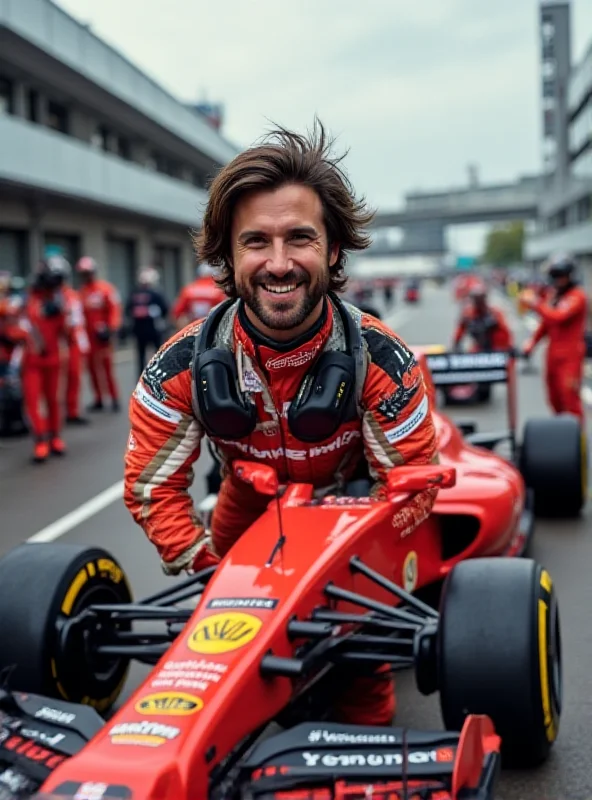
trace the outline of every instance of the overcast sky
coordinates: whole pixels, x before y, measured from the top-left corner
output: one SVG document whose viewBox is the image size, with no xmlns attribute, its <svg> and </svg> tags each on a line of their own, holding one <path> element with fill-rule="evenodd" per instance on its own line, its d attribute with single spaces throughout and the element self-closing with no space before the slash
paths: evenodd
<svg viewBox="0 0 592 800">
<path fill-rule="evenodd" d="M 467 164 L 476 163 L 482 182 L 510 180 L 521 174 L 537 172 L 541 166 L 538 33 L 538 0 L 252 0 L 57 0 L 59 6 L 81 20 L 179 99 L 219 101 L 225 105 L 224 135 L 240 146 L 249 145 L 265 132 L 270 120 L 304 131 L 316 112 L 344 148 L 351 148 L 345 165 L 356 187 L 376 207 L 398 207 L 406 191 L 462 185 L 467 182 Z M 592 40 L 592 0 L 572 0 L 573 56 L 579 60 Z"/>
</svg>

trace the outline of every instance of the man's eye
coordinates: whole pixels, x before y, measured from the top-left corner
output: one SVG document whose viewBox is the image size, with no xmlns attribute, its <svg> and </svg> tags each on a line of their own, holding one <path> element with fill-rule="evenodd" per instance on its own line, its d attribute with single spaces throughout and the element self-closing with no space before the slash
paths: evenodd
<svg viewBox="0 0 592 800">
<path fill-rule="evenodd" d="M 258 237 L 250 237 L 244 242 L 249 246 L 251 246 L 256 245 L 254 246 L 260 245 L 265 243 L 264 237 L 260 237 L 256 236 Z"/>
<path fill-rule="evenodd" d="M 310 240 L 310 235 L 305 233 L 296 233 L 291 236 L 293 240 L 306 241 Z"/>
</svg>

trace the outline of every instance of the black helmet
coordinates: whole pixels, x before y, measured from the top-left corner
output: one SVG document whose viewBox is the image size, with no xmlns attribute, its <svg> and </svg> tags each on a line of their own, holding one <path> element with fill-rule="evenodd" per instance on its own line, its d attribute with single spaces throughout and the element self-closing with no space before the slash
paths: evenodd
<svg viewBox="0 0 592 800">
<path fill-rule="evenodd" d="M 36 285 L 42 288 L 57 288 L 69 277 L 71 270 L 69 263 L 62 255 L 53 255 L 41 260 L 38 264 L 35 273 L 35 281 Z"/>
<path fill-rule="evenodd" d="M 562 277 L 573 277 L 576 270 L 576 265 L 574 260 L 569 254 L 556 254 L 549 259 L 546 265 L 546 270 L 550 278 L 554 279 Z"/>
</svg>

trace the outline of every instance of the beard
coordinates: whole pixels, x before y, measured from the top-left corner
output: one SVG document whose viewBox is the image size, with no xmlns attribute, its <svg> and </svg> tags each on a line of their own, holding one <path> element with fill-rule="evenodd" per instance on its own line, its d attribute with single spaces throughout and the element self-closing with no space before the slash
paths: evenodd
<svg viewBox="0 0 592 800">
<path fill-rule="evenodd" d="M 257 274 L 253 279 L 237 284 L 237 294 L 261 323 L 270 329 L 286 331 L 301 326 L 312 313 L 322 299 L 327 294 L 330 282 L 329 266 L 311 282 L 309 274 L 298 267 L 280 279 L 267 273 Z M 297 284 L 296 296 L 283 300 L 281 294 L 274 295 L 266 290 L 263 285 L 278 287 L 292 285 Z"/>
</svg>

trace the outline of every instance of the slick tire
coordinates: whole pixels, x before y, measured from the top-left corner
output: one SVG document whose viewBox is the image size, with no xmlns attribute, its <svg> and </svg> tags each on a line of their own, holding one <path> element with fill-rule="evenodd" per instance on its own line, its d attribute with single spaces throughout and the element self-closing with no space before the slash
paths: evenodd
<svg viewBox="0 0 592 800">
<path fill-rule="evenodd" d="M 579 421 L 574 415 L 566 414 L 547 419 L 531 419 L 525 425 L 522 445 L 520 449 L 519 468 L 526 485 L 534 491 L 534 508 L 536 516 L 572 518 L 579 515 L 586 501 L 588 480 L 586 438 Z"/>
<path fill-rule="evenodd" d="M 502 756 L 506 766 L 519 767 L 535 766 L 545 760 L 558 733 L 562 700 L 561 639 L 557 601 L 549 573 L 531 559 L 480 558 L 459 563 L 451 571 L 444 584 L 438 639 L 438 677 L 442 718 L 447 729 L 460 731 L 467 714 L 484 714 L 490 717 L 502 742 Z"/>
<path fill-rule="evenodd" d="M 63 649 L 60 632 L 67 621 L 93 604 L 129 603 L 132 598 L 127 579 L 121 567 L 109 553 L 101 548 L 59 543 L 36 544 L 27 542 L 13 549 L 0 560 L 0 671 L 6 671 L 8 688 L 90 705 L 103 714 L 118 698 L 126 678 L 129 664 L 127 659 L 98 658 L 87 651 L 82 635 L 70 637 L 67 653 Z"/>
</svg>

